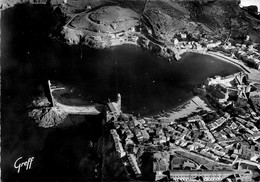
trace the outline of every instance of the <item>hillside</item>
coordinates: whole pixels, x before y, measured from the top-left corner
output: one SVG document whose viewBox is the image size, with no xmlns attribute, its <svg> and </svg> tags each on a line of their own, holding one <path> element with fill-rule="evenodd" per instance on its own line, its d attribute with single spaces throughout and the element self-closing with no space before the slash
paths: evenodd
<svg viewBox="0 0 260 182">
<path fill-rule="evenodd" d="M 235 0 L 231 1 L 221 1 L 217 0 L 213 1 L 208 1 L 203 3 L 200 1 L 179 1 L 169 2 L 165 0 L 160 0 L 156 1 L 149 1 L 144 12 L 144 16 L 146 16 L 150 23 L 154 34 L 157 38 L 163 41 L 169 40 L 177 33 L 182 33 L 186 32 L 194 34 L 195 37 L 204 34 L 212 35 L 218 38 L 228 37 L 230 33 L 233 38 L 238 40 L 244 38 L 248 34 L 255 41 L 259 43 L 260 39 L 258 34 L 260 30 L 259 27 L 260 20 L 255 17 L 251 16 L 248 12 L 244 11 L 239 7 L 239 3 Z"/>
<path fill-rule="evenodd" d="M 238 44 L 252 45 L 259 50 L 260 36 L 260 16 L 255 12 L 258 12 L 257 7 L 253 6 L 240 8 L 239 4 L 240 0 L 231 0 L 227 1 L 219 0 L 201 0 L 187 1 L 179 0 L 175 1 L 161 0 L 143 0 L 139 1 L 127 0 L 34 0 L 14 0 L 10 1 L 2 0 L 1 8 L 11 7 L 16 3 L 22 3 L 27 2 L 35 4 L 44 4 L 51 5 L 55 9 L 55 13 L 59 14 L 62 20 L 57 22 L 57 27 L 53 32 L 57 38 L 69 44 L 77 44 L 81 43 L 94 48 L 102 48 L 129 43 L 150 49 L 165 57 L 173 57 L 174 54 L 178 60 L 180 54 L 186 50 L 179 51 L 175 44 L 176 38 L 179 41 L 188 41 L 187 44 L 194 41 L 200 44 L 199 46 L 205 47 L 205 44 L 220 41 L 224 44 L 228 42 L 234 46 Z M 188 45 L 188 47 L 194 47 L 194 45 Z"/>
</svg>

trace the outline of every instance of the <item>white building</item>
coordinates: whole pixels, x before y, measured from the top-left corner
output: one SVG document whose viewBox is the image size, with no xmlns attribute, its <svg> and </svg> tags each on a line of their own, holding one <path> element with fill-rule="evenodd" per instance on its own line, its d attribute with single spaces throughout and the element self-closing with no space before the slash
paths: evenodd
<svg viewBox="0 0 260 182">
<path fill-rule="evenodd" d="M 188 171 L 176 170 L 170 172 L 170 177 L 174 180 L 180 180 L 192 182 L 193 181 L 199 181 L 196 179 L 201 178 L 204 180 L 202 181 L 212 181 L 216 182 L 217 181 L 221 181 L 226 178 L 232 175 L 237 175 L 240 179 L 252 179 L 252 173 L 248 170 L 227 171 L 215 171 L 217 170 L 211 171 L 213 170 L 205 171 Z M 246 181 L 248 180 L 245 180 Z"/>
</svg>

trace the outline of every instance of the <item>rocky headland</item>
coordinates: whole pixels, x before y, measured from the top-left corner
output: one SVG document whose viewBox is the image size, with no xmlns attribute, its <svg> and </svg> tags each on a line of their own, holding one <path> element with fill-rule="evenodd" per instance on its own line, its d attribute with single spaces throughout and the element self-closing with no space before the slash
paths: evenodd
<svg viewBox="0 0 260 182">
<path fill-rule="evenodd" d="M 259 69 L 260 57 L 259 53 L 260 47 L 260 20 L 254 8 L 246 8 L 240 9 L 238 0 L 222 1 L 218 0 L 190 1 L 169 1 L 165 0 L 136 2 L 132 1 L 78 1 L 72 2 L 65 0 L 61 2 L 60 1 L 34 1 L 28 3 L 45 4 L 51 5 L 57 14 L 61 17 L 63 21 L 58 23 L 52 36 L 68 44 L 86 45 L 92 48 L 101 49 L 123 44 L 127 44 L 131 43 L 149 50 L 170 60 L 179 60 L 182 54 L 189 52 L 193 52 L 214 55 L 244 67 L 249 73 L 249 78 L 253 81 L 259 81 L 260 77 Z M 93 171 L 96 170 L 98 179 L 107 180 L 128 180 L 132 177 L 127 175 L 127 168 L 123 166 L 124 160 L 133 162 L 125 165 L 131 167 L 134 163 L 132 158 L 120 158 L 115 150 L 121 139 L 117 136 L 124 134 L 121 126 L 116 126 L 117 122 L 113 122 L 111 128 L 120 128 L 121 133 L 117 134 L 110 132 L 110 128 L 106 129 L 108 133 L 103 133 L 103 137 L 97 143 L 98 147 L 97 151 L 101 162 L 93 162 Z M 42 108 L 39 110 L 33 110 L 30 114 L 41 127 L 51 127 L 59 125 L 69 114 L 63 111 L 69 107 L 58 108 L 49 106 L 50 104 L 41 100 L 34 105 Z M 144 152 L 142 147 L 135 151 L 138 160 L 138 164 L 141 164 L 141 157 Z M 133 128 L 138 128 L 148 123 L 135 120 L 127 123 L 134 123 Z M 1 8 L 6 8 L 16 3 L 15 1 L 6 1 L 6 4 L 2 3 Z M 139 131 L 135 131 L 135 135 L 139 135 Z M 135 170 L 130 172 L 138 173 Z M 141 169 L 143 173 L 146 169 Z M 130 142 L 129 146 L 134 145 Z"/>
<path fill-rule="evenodd" d="M 177 1 L 171 2 L 164 0 L 153 1 L 145 0 L 140 1 L 102 0 L 96 1 L 92 0 L 86 1 L 54 0 L 14 1 L 4 1 L 1 5 L 1 10 L 10 7 L 17 3 L 45 4 L 52 6 L 56 13 L 61 17 L 58 21 L 52 36 L 68 44 L 81 45 L 86 45 L 92 48 L 101 49 L 124 44 L 134 44 L 149 50 L 170 60 L 179 60 L 184 52 L 191 52 L 204 53 L 208 51 L 212 51 L 224 54 L 237 60 L 237 62 L 253 68 L 259 69 L 260 61 L 259 62 L 260 38 L 259 34 L 260 28 L 260 19 L 257 7 L 253 6 L 240 8 L 240 0 L 223 1 L 217 0 Z"/>
</svg>

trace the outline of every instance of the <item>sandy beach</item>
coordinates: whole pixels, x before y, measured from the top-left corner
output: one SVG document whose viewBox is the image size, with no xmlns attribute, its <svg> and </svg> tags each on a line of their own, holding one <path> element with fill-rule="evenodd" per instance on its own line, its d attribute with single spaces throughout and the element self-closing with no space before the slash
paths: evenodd
<svg viewBox="0 0 260 182">
<path fill-rule="evenodd" d="M 194 97 L 185 103 L 179 106 L 171 111 L 168 112 L 169 116 L 168 119 L 172 121 L 182 118 L 186 117 L 195 112 L 197 112 L 201 110 L 212 111 L 212 109 L 199 97 L 198 96 L 194 96 Z"/>
</svg>

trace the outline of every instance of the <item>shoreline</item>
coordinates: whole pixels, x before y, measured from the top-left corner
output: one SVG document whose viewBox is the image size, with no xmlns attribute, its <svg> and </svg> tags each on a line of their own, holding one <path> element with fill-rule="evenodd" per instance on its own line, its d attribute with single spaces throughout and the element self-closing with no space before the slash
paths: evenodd
<svg viewBox="0 0 260 182">
<path fill-rule="evenodd" d="M 212 111 L 212 110 L 204 100 L 198 96 L 196 96 L 194 95 L 193 97 L 182 104 L 170 110 L 165 112 L 168 116 L 160 117 L 162 118 L 166 118 L 171 121 L 173 121 L 178 120 L 182 118 L 187 117 L 191 114 L 197 112 L 198 112 L 201 110 Z"/>
<path fill-rule="evenodd" d="M 200 107 L 201 105 L 204 110 L 212 111 L 212 108 L 201 98 L 199 96 L 193 95 L 191 98 L 181 102 L 176 106 L 168 109 L 164 111 L 158 111 L 150 114 L 146 114 L 141 117 L 147 117 L 149 118 L 158 116 L 160 118 L 165 118 L 163 117 L 170 118 L 174 118 L 177 117 L 177 118 L 178 119 L 182 117 L 178 117 L 178 112 L 180 111 L 184 111 L 183 116 L 184 117 L 188 116 L 189 114 L 184 112 L 187 108 L 189 113 L 192 113 L 192 111 L 198 111 L 199 105 Z M 193 50 L 187 50 L 181 54 L 189 53 L 210 56 L 214 58 L 219 59 L 219 61 L 224 61 L 232 64 L 240 68 L 248 73 L 252 72 L 246 68 L 244 64 L 237 62 L 240 60 L 236 60 L 228 57 L 218 52 L 207 51 Z M 99 49 L 107 49 L 112 48 L 117 46 L 130 45 L 136 46 L 145 50 L 152 51 L 148 48 L 140 46 L 141 45 L 136 42 L 123 40 L 115 42 L 111 45 L 109 47 L 101 48 Z M 166 57 L 161 56 L 166 60 L 167 61 Z M 70 105 L 74 108 L 75 106 Z M 196 103 L 198 103 L 197 105 L 196 107 Z M 170 115 L 169 117 L 166 115 Z M 88 105 L 83 105 L 86 106 Z M 177 112 L 177 116 L 176 115 Z"/>
<path fill-rule="evenodd" d="M 249 69 L 242 63 L 239 62 L 239 60 L 234 59 L 224 55 L 222 53 L 218 52 L 207 51 L 203 52 L 196 52 L 191 51 L 192 53 L 196 53 L 206 55 L 208 55 L 221 60 L 227 62 L 228 62 L 241 68 L 248 73 L 251 73 Z M 190 52 L 189 50 L 188 52 Z"/>
<path fill-rule="evenodd" d="M 233 64 L 238 66 L 247 72 L 250 73 L 250 71 L 246 66 L 239 62 L 239 60 L 236 60 L 232 58 L 226 56 L 218 52 L 210 52 L 207 54 L 211 56 L 222 60 Z"/>
<path fill-rule="evenodd" d="M 196 54 L 207 55 L 221 60 L 232 64 L 236 66 L 241 68 L 244 72 L 245 71 L 250 74 L 251 72 L 250 68 L 245 65 L 239 60 L 231 58 L 219 52 L 208 51 L 192 50 L 188 50 L 186 51 L 181 53 L 180 56 L 186 53 L 191 53 Z M 143 47 L 136 42 L 126 41 L 124 42 L 116 43 L 106 48 L 108 48 L 117 46 L 126 45 L 134 45 L 138 47 Z M 146 50 L 151 51 L 149 48 L 146 48 L 144 47 Z M 168 58 L 164 56 L 160 56 L 163 57 L 165 59 L 167 59 Z"/>
<path fill-rule="evenodd" d="M 104 5 L 76 14 L 63 26 L 61 33 L 63 35 L 65 43 L 71 45 L 75 45 L 83 44 L 91 48 L 98 49 L 104 49 L 112 47 L 126 44 L 130 44 L 135 45 L 139 47 L 147 49 L 153 53 L 158 55 L 169 61 L 177 60 L 181 59 L 181 55 L 189 52 L 208 55 L 230 63 L 235 65 L 239 67 L 244 71 L 251 74 L 250 68 L 241 60 L 233 59 L 231 54 L 227 56 L 217 50 L 216 52 L 212 51 L 211 52 L 211 48 L 216 48 L 220 47 L 225 43 L 220 41 L 218 42 L 212 43 L 213 40 L 209 41 L 207 39 L 200 43 L 199 40 L 192 41 L 186 38 L 174 38 L 174 41 L 166 40 L 162 42 L 157 39 L 149 30 L 146 25 L 149 20 L 146 23 L 141 21 L 141 25 L 132 25 L 132 27 L 125 28 L 125 30 L 120 32 L 106 32 L 98 31 L 98 32 L 88 29 L 73 27 L 69 26 L 70 23 L 74 21 L 75 17 L 83 13 L 87 13 L 87 17 L 89 17 L 89 14 L 105 6 Z M 147 19 L 146 15 L 140 15 L 140 18 L 144 18 Z M 94 23 L 87 18 L 86 22 Z M 98 26 L 104 26 L 100 24 L 97 24 Z M 202 44 L 205 42 L 206 46 Z M 139 26 L 138 31 L 136 28 Z M 96 25 L 94 21 L 95 27 Z"/>
</svg>

